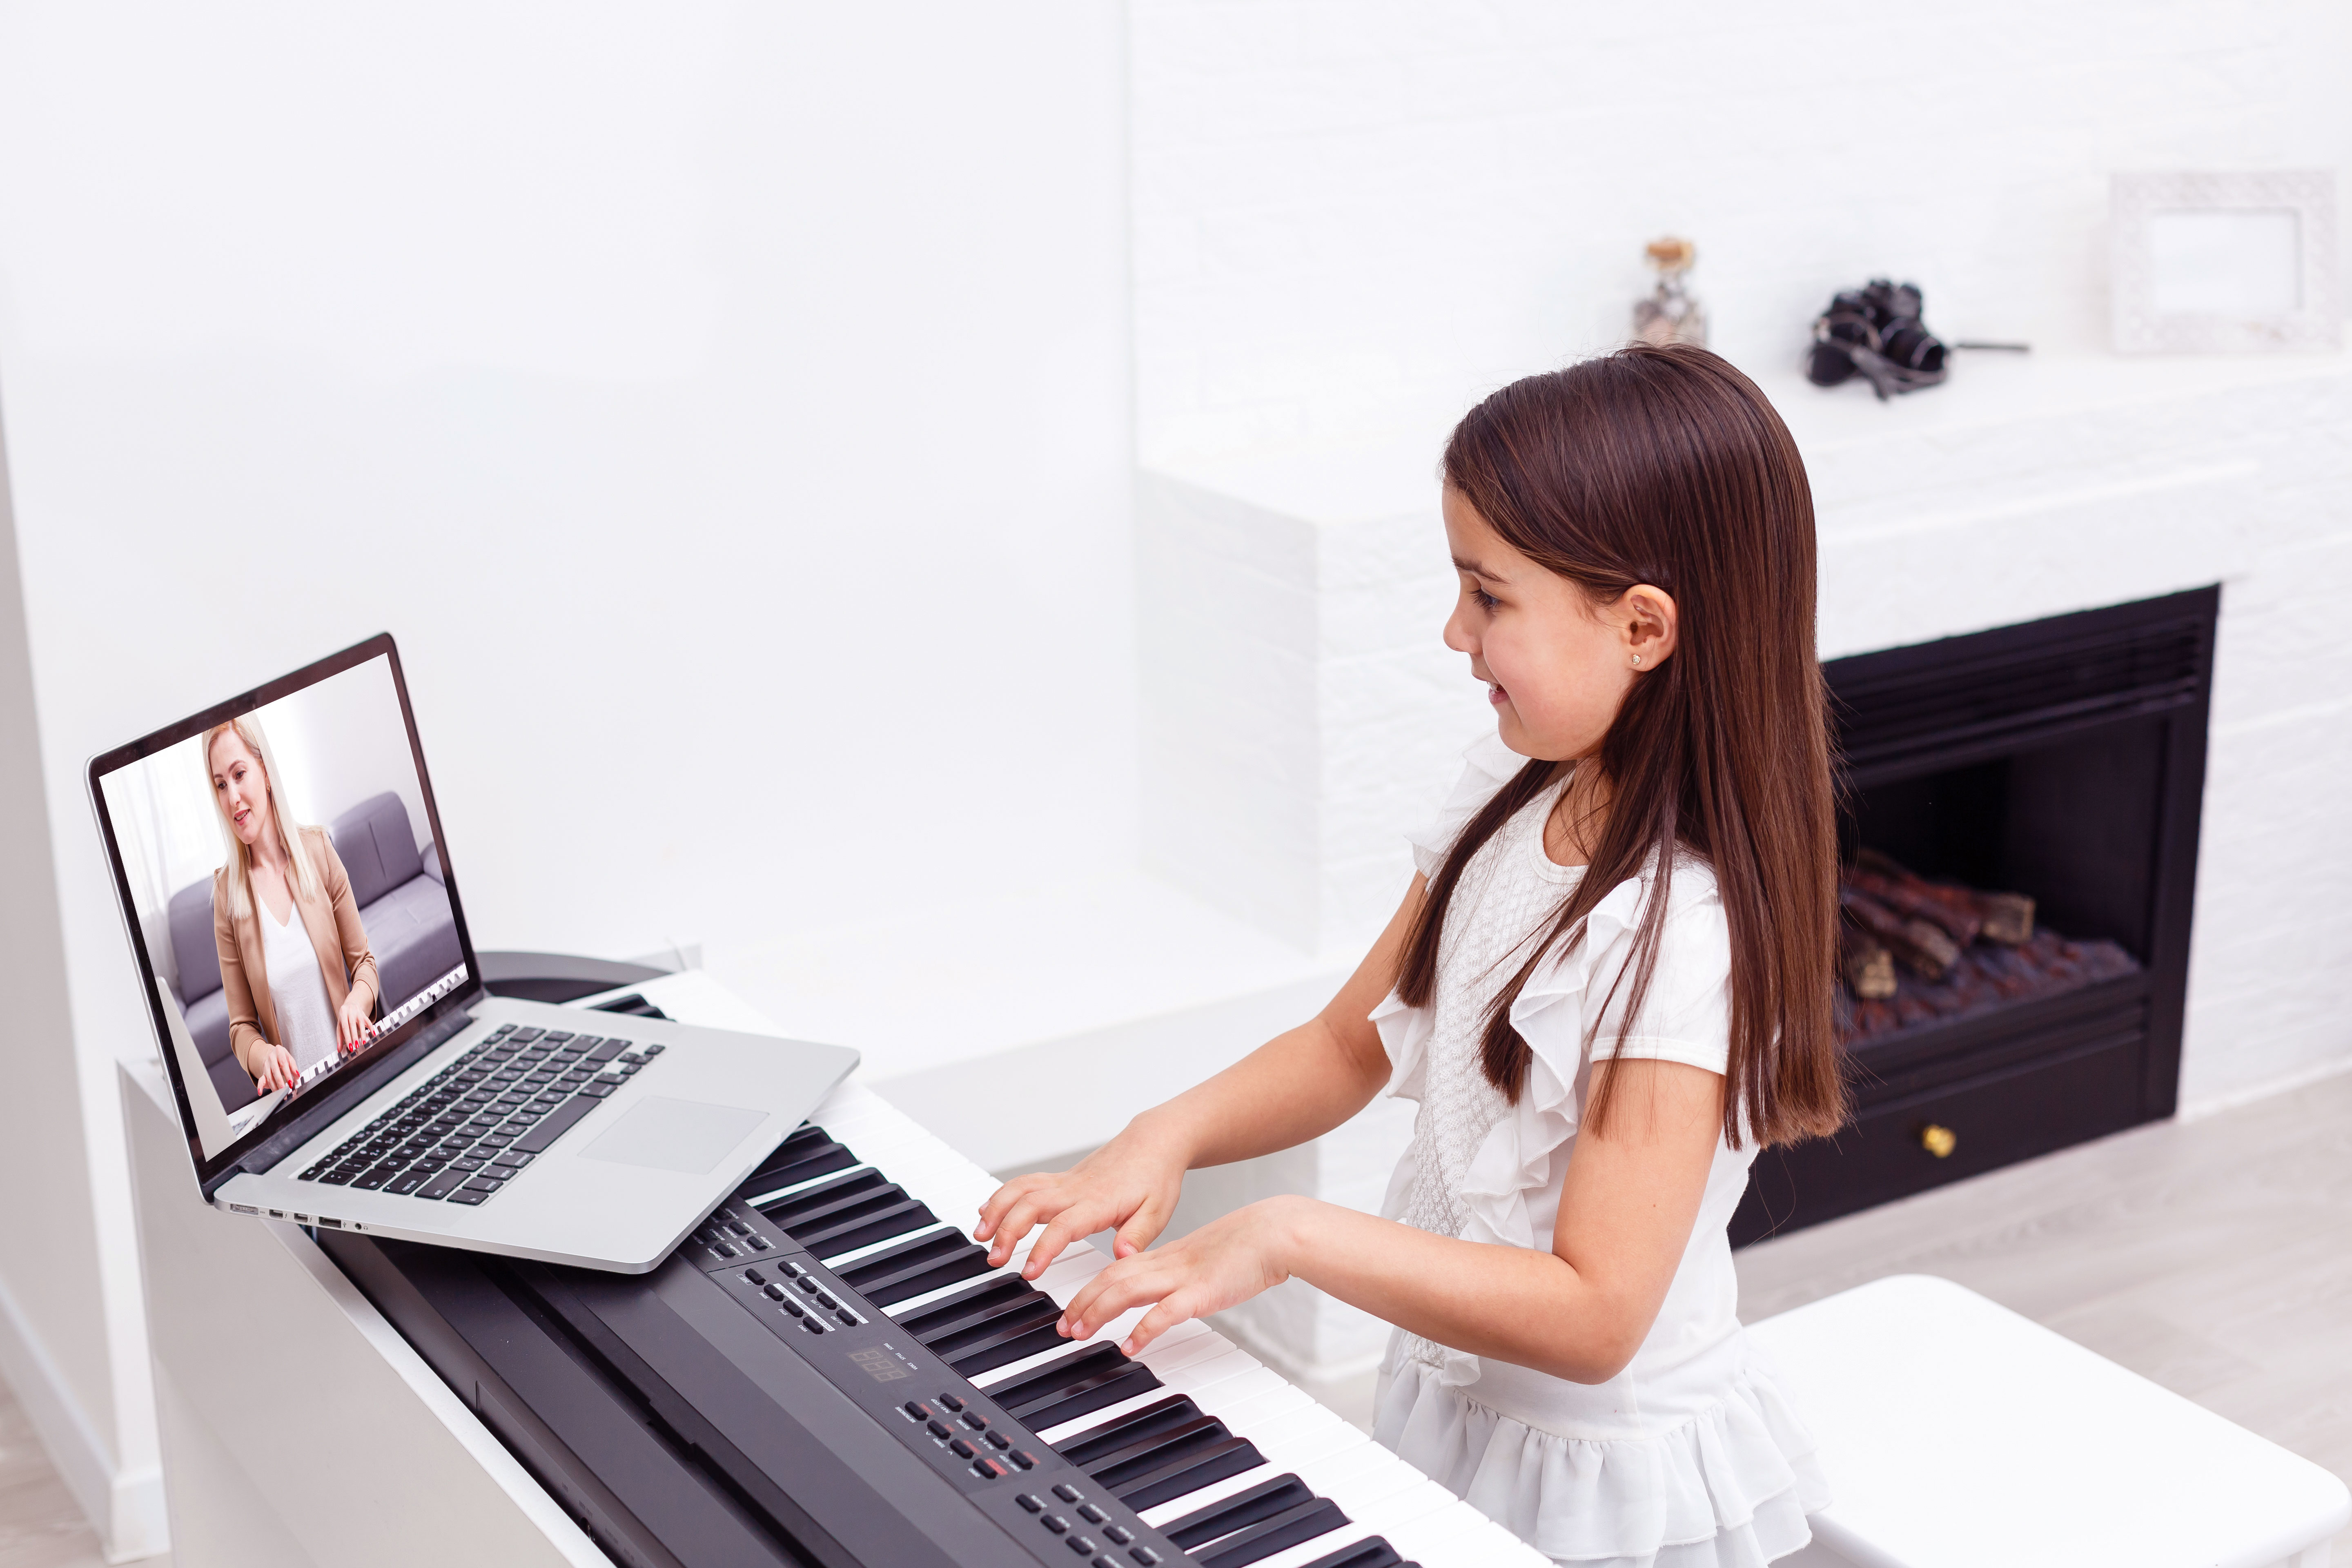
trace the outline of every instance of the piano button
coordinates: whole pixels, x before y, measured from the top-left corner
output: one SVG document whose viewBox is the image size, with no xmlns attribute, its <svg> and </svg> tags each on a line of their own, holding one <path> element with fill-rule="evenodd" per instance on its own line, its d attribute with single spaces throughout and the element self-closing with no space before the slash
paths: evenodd
<svg viewBox="0 0 2352 1568">
<path fill-rule="evenodd" d="M 805 1267 L 795 1260 L 787 1259 L 781 1265 L 785 1274 L 796 1279 L 807 1274 Z"/>
<path fill-rule="evenodd" d="M 788 1300 L 785 1289 L 781 1284 L 770 1283 L 763 1288 L 762 1294 L 770 1300 L 777 1301 L 784 1301 Z"/>
<path fill-rule="evenodd" d="M 1022 1509 L 1032 1513 L 1041 1512 L 1045 1506 L 1043 1500 L 1033 1493 L 1019 1494 L 1015 1500 Z"/>
<path fill-rule="evenodd" d="M 900 1407 L 911 1418 L 920 1421 L 929 1421 L 933 1414 L 929 1407 L 921 1402 L 909 1400 Z"/>
<path fill-rule="evenodd" d="M 935 1418 L 927 1422 L 926 1428 L 935 1438 L 944 1439 L 950 1436 L 951 1429 L 944 1423 Z"/>
<path fill-rule="evenodd" d="M 1047 1530 L 1056 1534 L 1063 1534 L 1070 1529 L 1070 1521 L 1066 1518 L 1058 1514 L 1047 1514 L 1040 1521 Z"/>
<path fill-rule="evenodd" d="M 974 1431 L 982 1430 L 988 1424 L 987 1417 L 975 1412 L 965 1412 L 960 1418 L 962 1425 Z M 961 1409 L 961 1401 L 958 1400 L 950 1404 L 944 1398 L 941 1404 L 947 1404 L 950 1409 Z"/>
<path fill-rule="evenodd" d="M 818 1304 L 829 1310 L 838 1309 L 841 1303 L 828 1292 L 819 1289 L 814 1298 Z"/>
<path fill-rule="evenodd" d="M 939 1402 L 940 1405 L 950 1412 L 961 1412 L 965 1407 L 965 1401 L 956 1394 L 951 1393 L 940 1395 Z"/>
<path fill-rule="evenodd" d="M 750 1236 L 753 1227 L 748 1224 L 739 1220 L 730 1220 L 727 1224 L 726 1228 L 740 1237 Z"/>
<path fill-rule="evenodd" d="M 803 1272 L 796 1280 L 798 1288 L 804 1293 L 814 1296 L 822 1292 L 823 1289 L 822 1284 L 814 1278 Z"/>
<path fill-rule="evenodd" d="M 835 1318 L 844 1326 L 856 1326 L 861 1321 L 854 1311 L 845 1308 L 835 1310 Z"/>
<path fill-rule="evenodd" d="M 1068 1538 L 1066 1543 L 1073 1552 L 1082 1557 L 1091 1557 L 1097 1550 L 1097 1543 L 1089 1537 L 1082 1535 L 1075 1535 Z"/>
<path fill-rule="evenodd" d="M 781 1298 L 781 1305 L 784 1311 L 795 1319 L 805 1317 L 807 1310 L 796 1300 L 787 1296 Z"/>
<path fill-rule="evenodd" d="M 813 1315 L 803 1320 L 803 1327 L 808 1331 L 814 1334 L 821 1335 L 828 1331 L 825 1324 L 819 1319 Z"/>
<path fill-rule="evenodd" d="M 1129 1554 L 1131 1560 L 1141 1568 L 1154 1568 L 1160 1561 L 1158 1553 L 1150 1548 L 1139 1545 L 1130 1548 Z"/>
<path fill-rule="evenodd" d="M 1019 1469 L 1025 1471 L 1034 1468 L 1038 1462 L 1036 1457 L 1025 1450 L 1016 1449 L 1011 1451 L 1008 1457 L 1013 1464 Z"/>
<path fill-rule="evenodd" d="M 1105 1525 L 1104 1533 L 1107 1539 L 1116 1545 L 1126 1545 L 1132 1542 L 1133 1538 L 1132 1532 L 1123 1526 L 1116 1523 Z"/>
<path fill-rule="evenodd" d="M 773 1244 L 762 1236 L 755 1232 L 745 1239 L 752 1248 L 762 1251 L 772 1249 Z"/>
<path fill-rule="evenodd" d="M 721 1258 L 731 1259 L 740 1256 L 737 1248 L 722 1241 L 709 1249 Z"/>
<path fill-rule="evenodd" d="M 961 1458 L 969 1460 L 977 1458 L 977 1451 L 971 1443 L 961 1438 L 956 1438 L 948 1445 L 950 1452 Z"/>
<path fill-rule="evenodd" d="M 744 1269 L 742 1277 L 746 1281 L 755 1286 L 764 1286 L 767 1282 L 763 1275 L 755 1268 Z"/>
<path fill-rule="evenodd" d="M 984 1434 L 984 1440 L 992 1447 L 1001 1450 L 1008 1447 L 1012 1440 L 1003 1432 L 991 1430 Z"/>
<path fill-rule="evenodd" d="M 1120 1568 L 1120 1564 L 1108 1554 L 1103 1554 L 1093 1559 L 1089 1568 Z"/>
<path fill-rule="evenodd" d="M 1055 1485 L 1052 1489 L 1055 1495 L 1065 1502 L 1075 1503 L 1082 1500 L 1084 1494 L 1067 1482 Z"/>
<path fill-rule="evenodd" d="M 1086 1503 L 1078 1508 L 1077 1512 L 1082 1519 L 1090 1523 L 1099 1525 L 1106 1522 L 1108 1516 L 1101 1510 L 1091 1503 Z"/>
<path fill-rule="evenodd" d="M 971 1468 L 974 1473 L 987 1479 L 1001 1479 L 1008 1473 L 1004 1468 L 992 1459 L 982 1458 L 975 1460 Z"/>
</svg>

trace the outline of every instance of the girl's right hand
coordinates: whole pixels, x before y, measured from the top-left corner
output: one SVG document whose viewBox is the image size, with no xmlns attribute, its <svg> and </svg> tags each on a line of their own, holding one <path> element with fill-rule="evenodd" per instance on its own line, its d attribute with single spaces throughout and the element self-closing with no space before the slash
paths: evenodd
<svg viewBox="0 0 2352 1568">
<path fill-rule="evenodd" d="M 278 1089 L 292 1089 L 299 1078 L 299 1068 L 290 1052 L 282 1047 L 264 1044 L 257 1052 L 256 1078 L 258 1093 L 266 1094 Z"/>
<path fill-rule="evenodd" d="M 1122 1259 L 1144 1249 L 1160 1235 L 1173 1211 L 1188 1163 L 1182 1154 L 1132 1126 L 1068 1172 L 1023 1174 L 1003 1184 L 982 1207 L 974 1239 L 990 1243 L 990 1267 L 1001 1267 L 1024 1237 L 1040 1223 L 1046 1226 L 1024 1264 L 1023 1277 L 1035 1279 L 1071 1242 L 1116 1226 L 1115 1256 Z"/>
</svg>

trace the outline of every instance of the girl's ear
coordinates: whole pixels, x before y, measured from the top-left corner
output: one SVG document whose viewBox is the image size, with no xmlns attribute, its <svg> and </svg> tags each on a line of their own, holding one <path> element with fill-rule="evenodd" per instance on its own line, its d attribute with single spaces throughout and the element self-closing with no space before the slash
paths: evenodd
<svg viewBox="0 0 2352 1568">
<path fill-rule="evenodd" d="M 1660 667 L 1675 652 L 1678 640 L 1678 609 L 1672 596 L 1653 584 L 1640 584 L 1622 594 L 1616 605 L 1633 668 L 1644 672 Z"/>
</svg>

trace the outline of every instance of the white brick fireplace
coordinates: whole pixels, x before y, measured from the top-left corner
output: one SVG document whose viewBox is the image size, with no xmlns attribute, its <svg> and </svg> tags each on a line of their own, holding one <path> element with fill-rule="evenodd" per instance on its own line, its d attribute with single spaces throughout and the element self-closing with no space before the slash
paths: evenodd
<svg viewBox="0 0 2352 1568">
<path fill-rule="evenodd" d="M 1758 375 L 1798 437 L 1815 490 L 1822 561 L 1820 643 L 1828 658 L 2221 583 L 2223 591 L 2182 1088 L 2186 1113 L 2344 1067 L 2352 1053 L 2340 993 L 2352 970 L 2352 927 L 2321 868 L 2352 860 L 2340 776 L 2352 756 L 2352 374 L 2340 359 L 2130 362 L 2089 354 L 1965 358 L 1949 385 L 1884 405 L 1855 386 L 1825 393 L 1765 365 Z M 1200 898 L 1344 968 L 1377 931 L 1410 872 L 1399 829 L 1424 813 L 1487 718 L 1482 693 L 1437 636 L 1454 590 L 1436 514 L 1435 465 L 1446 425 L 1438 419 L 1372 440 L 1146 469 L 1139 481 L 1147 840 L 1155 869 Z M 1409 1124 L 1409 1107 L 1382 1106 L 1307 1151 L 1196 1177 L 1187 1203 L 1202 1214 L 1280 1189 L 1372 1207 Z M 1374 1321 L 1294 1285 L 1240 1310 L 1240 1326 L 1261 1349 L 1314 1383 L 1362 1375 L 1385 1332 Z"/>
</svg>

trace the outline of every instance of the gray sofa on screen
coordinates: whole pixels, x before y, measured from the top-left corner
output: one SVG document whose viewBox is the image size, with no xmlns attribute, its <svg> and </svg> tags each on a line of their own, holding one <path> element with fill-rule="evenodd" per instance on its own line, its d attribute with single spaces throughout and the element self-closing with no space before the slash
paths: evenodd
<svg viewBox="0 0 2352 1568">
<path fill-rule="evenodd" d="M 454 917 L 442 879 L 436 846 L 417 847 L 397 795 L 387 792 L 366 800 L 328 824 L 328 833 L 344 867 L 382 980 L 383 1008 L 399 1005 L 459 963 L 460 953 Z M 228 1007 L 221 985 L 209 876 L 177 891 L 168 902 L 167 921 L 187 1025 L 226 1110 L 233 1110 L 257 1098 L 252 1083 L 230 1049 Z"/>
</svg>

